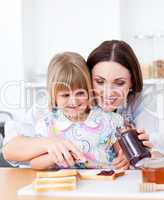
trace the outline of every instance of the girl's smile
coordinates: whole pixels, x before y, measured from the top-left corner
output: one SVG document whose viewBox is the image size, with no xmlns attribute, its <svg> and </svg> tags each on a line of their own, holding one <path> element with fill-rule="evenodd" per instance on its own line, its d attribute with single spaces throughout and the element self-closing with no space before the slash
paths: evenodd
<svg viewBox="0 0 164 200">
<path fill-rule="evenodd" d="M 83 119 L 86 114 L 87 109 L 88 111 L 88 95 L 86 91 L 81 89 L 75 89 L 77 90 L 70 91 L 66 90 L 62 90 L 58 92 L 57 91 L 56 101 L 57 107 L 63 110 L 64 114 L 70 119 L 74 121 L 78 121 Z"/>
</svg>

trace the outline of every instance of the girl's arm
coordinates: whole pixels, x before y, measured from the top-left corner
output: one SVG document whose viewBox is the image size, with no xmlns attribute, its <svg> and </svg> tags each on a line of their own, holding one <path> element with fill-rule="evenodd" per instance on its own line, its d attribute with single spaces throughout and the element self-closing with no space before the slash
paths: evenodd
<svg viewBox="0 0 164 200">
<path fill-rule="evenodd" d="M 49 139 L 45 138 L 34 138 L 23 136 L 17 136 L 12 139 L 3 147 L 2 152 L 3 150 L 3 155 L 6 160 L 13 161 L 18 161 L 22 162 L 24 161 L 28 161 L 42 154 L 47 153 L 48 149 L 48 144 L 50 144 L 50 143 Z"/>
<path fill-rule="evenodd" d="M 30 161 L 31 167 L 33 169 L 38 170 L 53 169 L 54 166 L 55 168 L 55 163 L 53 161 L 51 156 L 47 153 L 43 155 L 41 155 L 35 158 Z"/>
<path fill-rule="evenodd" d="M 42 137 L 44 138 L 34 138 L 22 136 L 17 136 L 9 141 L 3 148 L 3 154 L 5 159 L 9 161 L 11 161 L 28 162 L 28 161 L 38 157 L 40 155 L 48 153 L 51 157 L 52 162 L 61 165 L 65 167 L 74 165 L 74 159 L 81 160 L 85 161 L 85 157 L 83 155 L 70 141 L 58 138 L 59 137 L 48 138 Z M 74 158 L 73 157 L 72 155 L 74 155 Z"/>
</svg>

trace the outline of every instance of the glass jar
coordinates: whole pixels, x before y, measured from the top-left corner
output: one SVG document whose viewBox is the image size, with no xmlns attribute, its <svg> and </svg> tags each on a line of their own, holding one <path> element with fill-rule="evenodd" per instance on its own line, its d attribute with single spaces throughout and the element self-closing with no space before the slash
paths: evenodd
<svg viewBox="0 0 164 200">
<path fill-rule="evenodd" d="M 117 129 L 117 133 L 116 135 L 118 139 L 118 142 L 125 155 L 132 166 L 136 167 L 138 162 L 142 160 L 144 158 L 151 157 L 151 154 L 149 150 L 143 145 L 142 141 L 138 139 L 138 134 L 135 128 L 134 129 L 131 125 L 127 125 L 127 123 L 123 128 L 119 129 Z"/>
</svg>

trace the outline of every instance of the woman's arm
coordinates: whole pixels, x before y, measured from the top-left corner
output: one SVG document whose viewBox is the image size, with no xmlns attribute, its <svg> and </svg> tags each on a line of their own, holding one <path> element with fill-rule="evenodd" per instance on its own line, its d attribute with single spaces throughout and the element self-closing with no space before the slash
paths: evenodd
<svg viewBox="0 0 164 200">
<path fill-rule="evenodd" d="M 146 132 L 144 133 L 149 136 L 149 143 L 150 141 L 153 145 L 152 149 L 153 151 L 156 150 L 162 153 L 164 153 L 164 117 L 163 119 L 158 116 L 157 109 L 157 98 L 160 93 L 159 92 L 161 91 L 156 91 L 151 89 L 152 86 L 146 86 L 148 87 L 144 89 L 141 95 L 132 106 L 133 114 L 134 121 L 137 129 L 142 129 Z"/>
</svg>

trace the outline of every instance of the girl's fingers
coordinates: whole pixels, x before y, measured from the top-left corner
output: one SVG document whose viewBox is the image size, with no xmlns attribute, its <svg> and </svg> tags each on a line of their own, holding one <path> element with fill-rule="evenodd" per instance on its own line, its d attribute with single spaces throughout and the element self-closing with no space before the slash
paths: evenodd
<svg viewBox="0 0 164 200">
<path fill-rule="evenodd" d="M 125 170 L 129 169 L 130 163 L 129 165 L 129 161 L 125 166 L 120 169 Z"/>
<path fill-rule="evenodd" d="M 118 153 L 118 156 L 114 159 L 112 163 L 115 165 L 119 164 L 125 157 L 122 150 L 120 149 Z"/>
<path fill-rule="evenodd" d="M 62 153 L 64 159 L 69 166 L 73 166 L 75 163 L 71 154 L 67 148 L 65 146 L 61 145 L 60 146 L 60 150 Z"/>
<path fill-rule="evenodd" d="M 75 161 L 74 161 L 72 156 L 69 151 L 65 151 L 64 153 L 63 151 L 63 155 L 65 160 L 69 166 L 73 166 L 75 163 Z"/>
<path fill-rule="evenodd" d="M 123 155 L 123 151 L 120 149 L 118 153 L 118 154 L 117 158 L 113 160 L 112 164 L 115 169 L 128 169 L 129 167 L 129 163 L 124 154 Z"/>
<path fill-rule="evenodd" d="M 67 165 L 67 163 L 65 161 L 61 151 L 60 148 L 53 145 L 50 149 L 49 152 L 57 165 L 66 167 Z"/>
<path fill-rule="evenodd" d="M 80 160 L 84 162 L 86 161 L 86 159 L 82 153 L 70 142 L 69 141 L 65 141 L 66 146 L 69 150 L 69 151 L 76 160 Z"/>
<path fill-rule="evenodd" d="M 112 163 L 113 167 L 116 169 L 128 169 L 129 165 L 129 162 L 125 159 L 123 160 L 116 164 L 116 165 Z"/>
<path fill-rule="evenodd" d="M 52 151 L 50 148 L 48 151 L 48 153 L 54 163 L 57 163 L 58 161 L 56 156 Z"/>
</svg>

